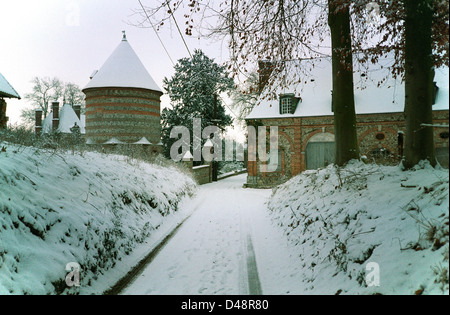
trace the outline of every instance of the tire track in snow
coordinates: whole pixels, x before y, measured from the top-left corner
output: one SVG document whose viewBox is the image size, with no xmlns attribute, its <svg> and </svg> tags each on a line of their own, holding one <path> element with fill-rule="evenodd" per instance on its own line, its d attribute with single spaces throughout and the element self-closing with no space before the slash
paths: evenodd
<svg viewBox="0 0 450 315">
<path fill-rule="evenodd" d="M 250 233 L 249 235 L 248 233 L 246 238 L 247 264 L 248 287 L 249 295 L 262 295 L 261 283 L 260 283 L 257 266 L 255 254 L 252 241 Z"/>
<path fill-rule="evenodd" d="M 248 216 L 248 214 L 243 212 L 243 211 L 239 206 L 239 210 L 241 217 L 240 223 L 241 227 L 241 236 L 243 259 L 240 268 L 242 268 L 241 275 L 241 279 L 240 288 L 241 294 L 256 295 L 263 295 L 262 290 L 258 272 L 255 251 L 253 245 L 251 233 L 251 228 Z"/>
<path fill-rule="evenodd" d="M 204 198 L 196 207 L 191 214 L 184 219 L 159 242 L 157 244 L 146 257 L 145 257 L 136 265 L 122 278 L 113 286 L 107 290 L 102 294 L 106 295 L 118 295 L 122 293 L 142 272 L 153 260 L 158 254 L 176 234 L 185 222 L 197 211 L 200 206 L 204 201 Z"/>
<path fill-rule="evenodd" d="M 204 199 L 190 219 L 185 223 L 168 243 L 137 278 L 121 294 L 185 294 L 189 295 L 206 294 L 212 295 L 221 294 L 229 294 L 254 295 L 263 294 L 256 260 L 258 240 L 253 238 L 253 198 L 255 198 L 256 206 L 260 206 L 260 202 L 264 197 L 243 189 L 242 184 L 245 180 L 244 175 L 215 183 L 202 186 L 199 193 Z"/>
</svg>

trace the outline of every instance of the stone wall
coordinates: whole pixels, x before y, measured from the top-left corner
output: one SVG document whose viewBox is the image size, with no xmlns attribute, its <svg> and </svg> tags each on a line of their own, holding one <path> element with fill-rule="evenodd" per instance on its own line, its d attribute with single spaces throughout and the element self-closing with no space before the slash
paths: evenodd
<svg viewBox="0 0 450 315">
<path fill-rule="evenodd" d="M 194 176 L 195 179 L 199 185 L 201 185 L 212 182 L 211 171 L 211 165 L 200 165 L 202 166 L 197 166 L 192 168 L 192 172 Z"/>
</svg>

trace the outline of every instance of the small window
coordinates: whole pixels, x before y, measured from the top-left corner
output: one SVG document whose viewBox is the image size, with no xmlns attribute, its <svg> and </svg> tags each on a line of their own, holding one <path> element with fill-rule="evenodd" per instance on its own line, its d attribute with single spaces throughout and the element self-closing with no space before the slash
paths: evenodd
<svg viewBox="0 0 450 315">
<path fill-rule="evenodd" d="M 381 141 L 385 139 L 385 134 L 383 133 L 377 133 L 375 137 L 376 137 L 377 140 Z"/>
<path fill-rule="evenodd" d="M 449 137 L 449 132 L 441 132 L 439 135 L 440 138 L 443 139 L 448 139 Z"/>
<path fill-rule="evenodd" d="M 292 112 L 292 97 L 288 96 L 290 97 L 282 97 L 281 100 L 281 114 L 291 114 Z"/>
<path fill-rule="evenodd" d="M 291 93 L 289 94 L 282 94 L 280 95 L 279 104 L 279 110 L 280 114 L 294 114 L 301 99 L 300 97 L 296 97 L 295 94 Z"/>
</svg>

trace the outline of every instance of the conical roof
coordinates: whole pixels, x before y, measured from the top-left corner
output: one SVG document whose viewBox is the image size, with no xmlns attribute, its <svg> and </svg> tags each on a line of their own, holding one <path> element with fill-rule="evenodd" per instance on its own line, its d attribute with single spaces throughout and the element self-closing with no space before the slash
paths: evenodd
<svg viewBox="0 0 450 315">
<path fill-rule="evenodd" d="M 142 88 L 162 92 L 148 72 L 131 46 L 128 42 L 124 33 L 124 36 L 121 42 L 97 73 L 93 77 L 84 89 L 104 87 L 121 87 Z"/>
</svg>

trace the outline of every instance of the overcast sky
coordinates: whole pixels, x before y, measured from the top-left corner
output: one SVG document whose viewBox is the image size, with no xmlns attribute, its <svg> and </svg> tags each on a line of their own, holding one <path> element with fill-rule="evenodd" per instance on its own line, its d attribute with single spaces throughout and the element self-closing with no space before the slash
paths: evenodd
<svg viewBox="0 0 450 315">
<path fill-rule="evenodd" d="M 20 110 L 31 106 L 23 97 L 31 91 L 32 86 L 30 82 L 33 77 L 57 77 L 66 82 L 72 82 L 83 88 L 89 81 L 89 77 L 93 71 L 99 69 L 117 46 L 119 45 L 122 38 L 122 30 L 126 31 L 128 40 L 155 81 L 162 88 L 163 77 L 171 77 L 174 72 L 173 65 L 152 29 L 142 29 L 129 24 L 138 20 L 133 16 L 133 9 L 140 8 L 138 0 L 0 0 L 0 22 L 1 36 L 0 59 L 0 71 L 21 96 L 22 100 L 8 100 L 7 114 L 10 118 L 10 123 L 15 124 L 20 122 Z M 216 62 L 221 63 L 227 60 L 228 53 L 225 41 L 212 42 L 206 39 L 186 38 L 190 51 L 200 47 L 210 58 L 214 58 Z M 161 31 L 160 35 L 174 61 L 189 56 L 177 31 L 168 28 Z M 146 5 L 150 5 L 155 0 L 141 0 Z M 168 100 L 165 95 L 162 105 L 166 107 Z M 184 25 L 184 19 L 180 14 L 179 23 Z"/>
</svg>

